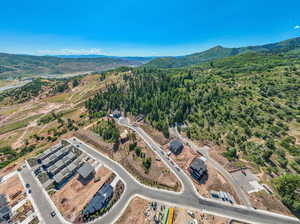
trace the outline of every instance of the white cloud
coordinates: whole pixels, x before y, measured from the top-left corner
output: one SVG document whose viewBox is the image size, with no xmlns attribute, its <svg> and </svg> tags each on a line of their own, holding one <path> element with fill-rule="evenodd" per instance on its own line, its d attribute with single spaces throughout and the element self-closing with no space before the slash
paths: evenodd
<svg viewBox="0 0 300 224">
<path fill-rule="evenodd" d="M 297 25 L 293 28 L 296 29 L 300 29 L 300 25 Z"/>
<path fill-rule="evenodd" d="M 102 50 L 97 48 L 94 48 L 90 49 L 68 49 L 50 50 L 40 50 L 35 53 L 38 55 L 97 55 L 104 54 Z"/>
</svg>

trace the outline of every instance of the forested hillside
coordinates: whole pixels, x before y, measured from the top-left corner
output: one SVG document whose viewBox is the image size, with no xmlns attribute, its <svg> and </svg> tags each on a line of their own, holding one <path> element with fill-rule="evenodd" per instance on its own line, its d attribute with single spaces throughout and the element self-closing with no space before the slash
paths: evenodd
<svg viewBox="0 0 300 224">
<path fill-rule="evenodd" d="M 132 75 L 123 75 L 123 82 L 109 86 L 105 91 L 99 93 L 85 103 L 91 117 L 98 115 L 117 108 L 129 113 L 136 115 L 144 113 L 148 122 L 168 136 L 168 127 L 178 122 L 187 124 L 186 133 L 192 139 L 206 140 L 226 147 L 228 151 L 225 155 L 231 160 L 242 158 L 261 168 L 271 175 L 281 175 L 287 172 L 300 173 L 300 152 L 299 137 L 300 117 L 300 56 L 280 53 L 247 53 L 240 55 L 234 56 L 205 63 L 197 66 L 180 69 L 166 69 L 142 68 L 132 69 Z M 296 199 L 291 203 L 284 202 L 293 209 L 300 210 L 296 205 L 300 200 Z"/>
<path fill-rule="evenodd" d="M 34 75 L 59 74 L 79 72 L 100 71 L 111 69 L 122 66 L 135 66 L 143 64 L 143 62 L 134 58 L 130 59 L 131 58 L 125 59 L 108 57 L 88 58 L 64 58 L 45 56 L 40 56 L 20 55 L 0 53 L 0 79 L 15 78 L 19 78 L 25 76 L 30 77 Z"/>
<path fill-rule="evenodd" d="M 205 62 L 210 60 L 224 58 L 224 57 L 233 56 L 240 54 L 252 52 L 270 52 L 274 53 L 279 52 L 288 52 L 292 54 L 300 52 L 300 38 L 291 39 L 276 43 L 263 45 L 259 46 L 252 46 L 236 48 L 225 48 L 221 46 L 217 46 L 210 49 L 202 52 L 184 56 L 180 57 L 170 57 L 156 58 L 151 61 L 146 65 L 147 67 L 162 68 L 175 68 L 193 65 Z"/>
</svg>

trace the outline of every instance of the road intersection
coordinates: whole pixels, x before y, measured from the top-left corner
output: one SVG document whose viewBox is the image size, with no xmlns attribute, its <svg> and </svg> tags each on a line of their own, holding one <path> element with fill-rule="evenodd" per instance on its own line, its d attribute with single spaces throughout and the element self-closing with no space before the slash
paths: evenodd
<svg viewBox="0 0 300 224">
<path fill-rule="evenodd" d="M 120 118 L 118 123 L 134 130 L 147 144 L 170 168 L 175 174 L 181 182 L 182 186 L 181 192 L 173 192 L 161 189 L 152 188 L 142 184 L 135 179 L 126 169 L 116 162 L 105 156 L 95 149 L 76 138 L 72 138 L 67 141 L 73 144 L 81 150 L 99 161 L 104 165 L 114 171 L 121 178 L 125 185 L 125 190 L 116 204 L 110 209 L 108 213 L 97 219 L 93 223 L 105 224 L 114 223 L 122 214 L 133 197 L 138 196 L 151 200 L 159 201 L 168 204 L 193 210 L 199 210 L 205 213 L 216 215 L 251 223 L 274 224 L 300 224 L 298 219 L 261 210 L 257 210 L 243 206 L 237 205 L 231 205 L 223 202 L 201 197 L 197 192 L 190 178 L 181 170 L 174 166 L 162 151 L 159 145 L 153 141 L 151 137 L 144 132 L 141 128 L 130 125 L 127 119 Z M 31 184 L 32 188 L 32 196 L 41 213 L 46 224 L 61 224 L 68 223 L 61 215 L 45 191 L 43 191 L 37 182 L 29 168 L 24 168 L 21 172 L 22 177 L 26 182 Z M 53 211 L 59 214 L 52 218 L 50 214 Z"/>
<path fill-rule="evenodd" d="M 178 132 L 177 127 L 174 128 L 175 133 L 179 139 L 180 139 L 184 142 L 188 143 L 192 149 L 196 152 L 199 151 L 213 166 L 216 170 L 222 174 L 231 185 L 234 189 L 241 201 L 243 205 L 245 205 L 252 208 L 251 203 L 247 195 L 242 189 L 239 183 L 237 183 L 230 173 L 217 162 L 209 156 L 208 149 L 205 147 L 199 147 L 191 141 L 188 139 L 184 137 Z"/>
</svg>

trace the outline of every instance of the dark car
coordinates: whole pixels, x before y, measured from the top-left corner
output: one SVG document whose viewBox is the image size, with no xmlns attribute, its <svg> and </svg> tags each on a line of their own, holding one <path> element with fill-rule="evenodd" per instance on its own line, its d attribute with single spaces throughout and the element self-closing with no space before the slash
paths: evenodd
<svg viewBox="0 0 300 224">
<path fill-rule="evenodd" d="M 32 191 L 29 189 L 28 192 L 28 194 L 31 194 Z"/>
<path fill-rule="evenodd" d="M 57 214 L 53 211 L 50 213 L 51 217 L 55 217 L 56 215 Z"/>
<path fill-rule="evenodd" d="M 27 187 L 25 188 L 30 188 L 30 184 L 27 183 L 25 186 Z"/>
</svg>

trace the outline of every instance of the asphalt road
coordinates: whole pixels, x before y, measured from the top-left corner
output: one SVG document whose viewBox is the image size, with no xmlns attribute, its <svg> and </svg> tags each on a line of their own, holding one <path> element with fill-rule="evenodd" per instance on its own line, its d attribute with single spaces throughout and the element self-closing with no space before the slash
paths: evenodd
<svg viewBox="0 0 300 224">
<path fill-rule="evenodd" d="M 53 217 L 52 218 L 50 214 L 53 210 L 54 211 L 51 204 L 49 203 L 48 199 L 43 192 L 42 188 L 38 185 L 37 181 L 33 175 L 31 171 L 31 170 L 26 167 L 27 168 L 23 168 L 20 172 L 21 175 L 26 184 L 30 184 L 31 194 L 32 197 L 35 203 L 39 210 L 39 212 L 43 218 L 46 224 L 62 224 L 61 220 L 57 215 Z"/>
<path fill-rule="evenodd" d="M 199 147 L 191 141 L 189 139 L 185 138 L 178 133 L 177 128 L 174 128 L 176 134 L 178 138 L 179 138 L 183 141 L 188 143 L 195 152 L 200 151 L 207 160 L 209 162 L 213 165 L 213 167 L 221 173 L 231 185 L 234 189 L 241 201 L 243 205 L 245 205 L 249 207 L 252 207 L 251 203 L 247 195 L 242 189 L 240 185 L 225 168 L 223 168 L 220 164 L 210 157 L 208 152 L 206 148 L 200 147 Z"/>
<path fill-rule="evenodd" d="M 125 184 L 125 190 L 116 204 L 112 207 L 108 213 L 95 221 L 95 223 L 104 224 L 114 223 L 116 220 L 123 212 L 132 198 L 138 195 L 153 200 L 159 201 L 176 206 L 191 209 L 200 210 L 212 214 L 226 217 L 251 223 L 272 224 L 300 224 L 299 220 L 291 217 L 276 214 L 261 210 L 256 210 L 242 206 L 232 205 L 218 201 L 201 197 L 196 191 L 190 179 L 185 175 L 183 171 L 178 171 L 165 156 L 160 153 L 160 146 L 153 141 L 144 131 L 136 127 L 130 126 L 125 119 L 120 121 L 123 125 L 127 125 L 138 133 L 142 137 L 152 150 L 158 154 L 162 160 L 166 162 L 180 179 L 183 186 L 182 192 L 174 192 L 156 189 L 148 187 L 140 183 L 120 165 L 116 162 L 103 155 L 89 146 L 75 138 L 69 139 L 69 142 L 77 146 L 83 151 L 96 159 L 119 175 Z M 58 215 L 53 218 L 49 215 L 53 209 L 53 205 L 49 202 L 47 198 L 29 169 L 26 168 L 21 171 L 21 174 L 26 183 L 30 183 L 32 191 L 32 196 L 41 213 L 46 224 L 61 224 L 66 222 Z"/>
</svg>

